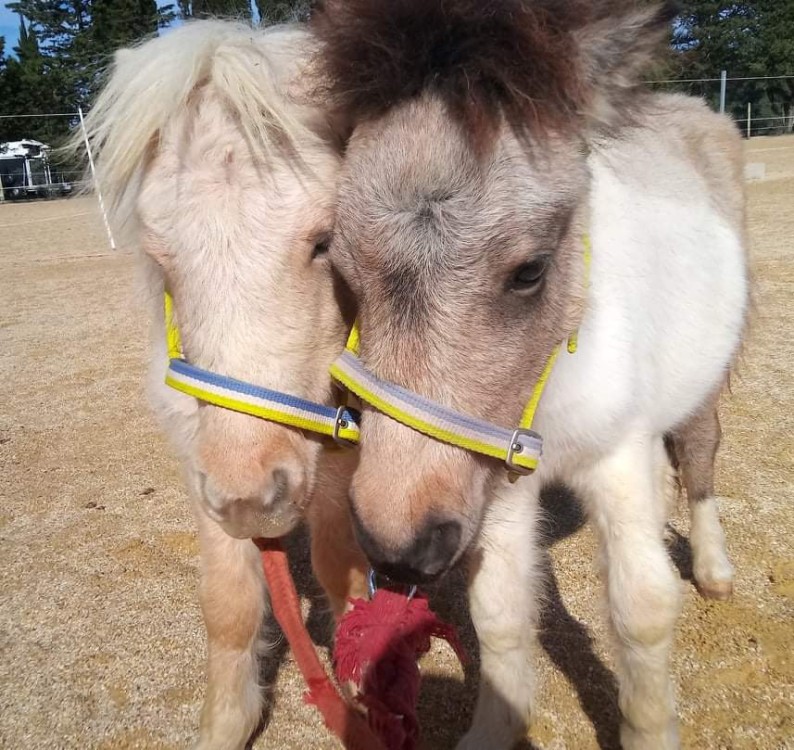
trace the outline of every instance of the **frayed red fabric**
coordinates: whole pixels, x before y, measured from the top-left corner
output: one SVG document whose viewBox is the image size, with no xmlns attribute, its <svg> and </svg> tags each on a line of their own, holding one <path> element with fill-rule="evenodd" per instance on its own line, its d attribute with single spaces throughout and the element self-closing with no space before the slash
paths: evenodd
<svg viewBox="0 0 794 750">
<path fill-rule="evenodd" d="M 347 750 L 386 750 L 367 721 L 343 699 L 327 674 L 306 631 L 301 612 L 300 603 L 289 569 L 288 561 L 280 540 L 274 539 L 255 539 L 260 550 L 264 573 L 268 584 L 274 614 L 288 640 L 294 656 L 307 684 L 308 691 L 303 698 L 306 702 L 316 706 L 321 713 L 327 727 L 340 738 Z"/>
<path fill-rule="evenodd" d="M 351 600 L 352 608 L 342 619 L 337 629 L 334 650 L 335 673 L 339 682 L 352 682 L 359 687 L 360 693 L 357 699 L 367 710 L 369 725 L 388 750 L 416 750 L 419 738 L 417 709 L 420 681 L 418 659 L 430 649 L 432 638 L 441 638 L 449 643 L 461 661 L 466 662 L 466 656 L 454 627 L 440 620 L 430 608 L 426 597 L 420 594 L 411 598 L 387 589 L 378 589 L 371 600 Z"/>
</svg>

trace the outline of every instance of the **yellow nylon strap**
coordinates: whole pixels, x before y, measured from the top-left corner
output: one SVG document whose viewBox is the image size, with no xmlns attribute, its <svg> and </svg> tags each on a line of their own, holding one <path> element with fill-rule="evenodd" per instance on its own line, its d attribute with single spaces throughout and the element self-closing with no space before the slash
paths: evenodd
<svg viewBox="0 0 794 750">
<path fill-rule="evenodd" d="M 213 405 L 300 429 L 330 436 L 334 433 L 333 424 L 328 424 L 321 421 L 293 414 L 280 409 L 247 402 L 244 398 L 225 396 L 203 388 L 197 383 L 185 383 L 167 374 L 165 381 L 167 385 L 176 390 Z M 175 318 L 173 299 L 169 292 L 164 292 L 164 305 L 167 349 L 169 359 L 182 359 L 181 337 Z M 337 435 L 341 440 L 357 444 L 359 437 L 358 428 L 338 426 Z"/>
<path fill-rule="evenodd" d="M 359 354 L 360 336 L 358 322 L 357 318 L 353 324 L 346 345 L 346 349 L 356 354 Z"/>
<path fill-rule="evenodd" d="M 530 398 L 523 412 L 519 427 L 522 429 L 530 429 L 543 392 L 550 376 L 559 353 L 560 349 L 559 343 L 554 349 L 548 359 L 539 379 L 536 383 Z"/>
<path fill-rule="evenodd" d="M 542 373 L 533 390 L 531 397 L 524 410 L 519 427 L 523 429 L 530 429 L 544 389 L 550 376 L 561 347 L 557 345 L 547 361 Z M 590 235 L 586 233 L 582 237 L 585 285 L 585 289 L 589 288 L 590 282 L 590 272 L 592 256 L 592 245 Z M 578 350 L 578 328 L 568 336 L 567 351 L 572 354 Z"/>
<path fill-rule="evenodd" d="M 182 358 L 182 350 L 180 333 L 175 321 L 173 300 L 170 294 L 166 291 L 164 294 L 164 301 L 167 349 L 169 359 L 178 359 Z"/>
<path fill-rule="evenodd" d="M 592 245 L 590 235 L 586 233 L 582 237 L 583 248 L 584 272 L 584 279 L 585 291 L 590 287 L 590 272 L 592 256 Z M 575 329 L 568 338 L 567 351 L 572 354 L 576 352 L 578 347 L 578 329 Z"/>
<path fill-rule="evenodd" d="M 442 428 L 437 425 L 417 417 L 399 408 L 391 401 L 382 398 L 333 364 L 330 369 L 330 375 L 361 399 L 374 407 L 382 413 L 411 428 L 439 441 L 498 459 L 505 460 L 507 453 L 506 449 L 499 448 Z M 514 460 L 517 465 L 533 470 L 537 468 L 537 458 L 516 453 Z"/>
<path fill-rule="evenodd" d="M 218 394 L 202 388 L 196 384 L 185 383 L 167 374 L 165 381 L 171 388 L 210 404 L 229 410 L 245 414 L 288 426 L 310 431 L 331 437 L 334 431 L 333 425 L 309 418 L 288 413 L 282 410 L 248 402 L 242 398 L 238 399 L 233 397 Z M 337 434 L 340 439 L 353 443 L 357 443 L 359 439 L 359 430 L 349 427 L 339 427 Z"/>
<path fill-rule="evenodd" d="M 542 373 L 533 390 L 531 397 L 524 410 L 519 427 L 523 429 L 530 429 L 544 389 L 550 376 L 559 353 L 560 347 L 558 344 L 549 357 Z M 590 272 L 592 256 L 592 245 L 590 235 L 586 233 L 582 237 L 585 285 L 585 289 L 589 288 L 590 282 Z M 568 336 L 567 351 L 572 354 L 578 350 L 578 328 Z"/>
</svg>

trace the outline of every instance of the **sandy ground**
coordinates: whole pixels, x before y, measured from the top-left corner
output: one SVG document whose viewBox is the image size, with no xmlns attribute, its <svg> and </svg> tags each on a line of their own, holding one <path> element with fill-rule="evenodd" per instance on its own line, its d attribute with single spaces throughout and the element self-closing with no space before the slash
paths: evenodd
<svg viewBox="0 0 794 750">
<path fill-rule="evenodd" d="M 204 642 L 196 595 L 197 547 L 176 464 L 155 428 L 142 397 L 145 323 L 133 295 L 131 257 L 109 253 L 93 200 L 0 205 L 0 603 L 0 748 L 34 748 L 184 748 L 195 735 L 202 693 Z M 768 180 L 749 185 L 752 249 L 757 305 L 752 334 L 730 397 L 722 405 L 725 440 L 717 468 L 725 530 L 738 573 L 735 596 L 728 604 L 702 601 L 691 584 L 686 515 L 680 508 L 670 525 L 670 549 L 683 578 L 684 610 L 678 626 L 673 668 L 678 688 L 684 745 L 689 748 L 794 748 L 794 549 L 793 475 L 794 395 L 791 376 L 794 285 L 794 206 L 794 138 L 753 140 L 751 161 L 766 161 Z M 572 500 L 562 496 L 547 498 L 550 582 L 537 659 L 541 681 L 536 718 L 525 746 L 554 750 L 616 747 L 617 704 L 593 564 L 594 543 Z M 441 645 L 425 659 L 421 713 L 427 749 L 451 749 L 469 721 L 477 680 L 471 667 L 466 675 Z M 253 747 L 318 749 L 338 747 L 301 699 L 302 686 L 284 645 L 277 649 L 278 675 L 269 725 Z M 323 604 L 309 574 L 301 536 L 294 540 L 298 585 L 312 611 L 312 633 L 324 644 Z M 461 581 L 454 576 L 434 596 L 438 609 L 461 627 L 471 650 L 473 645 Z"/>
</svg>

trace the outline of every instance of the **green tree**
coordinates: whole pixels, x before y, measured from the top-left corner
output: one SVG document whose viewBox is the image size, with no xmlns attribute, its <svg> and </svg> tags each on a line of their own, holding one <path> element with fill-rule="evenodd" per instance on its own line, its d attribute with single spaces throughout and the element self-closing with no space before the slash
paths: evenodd
<svg viewBox="0 0 794 750">
<path fill-rule="evenodd" d="M 164 21 L 155 0 L 92 0 L 90 36 L 91 45 L 95 51 L 104 54 L 129 45 L 143 38 L 155 34 Z"/>
<path fill-rule="evenodd" d="M 10 113 L 6 109 L 9 95 L 5 75 L 6 68 L 5 47 L 5 37 L 0 35 L 0 114 L 6 114 Z M 2 120 L 0 120 L 0 128 L 2 128 Z"/>
<path fill-rule="evenodd" d="M 29 19 L 30 27 L 37 35 L 50 75 L 51 82 L 56 88 L 61 99 L 70 102 L 72 110 L 77 105 L 87 105 L 100 84 L 102 71 L 110 61 L 115 50 L 119 47 L 128 45 L 156 31 L 173 20 L 172 6 L 157 8 L 155 0 L 18 0 L 8 5 Z"/>
<path fill-rule="evenodd" d="M 180 13 L 183 18 L 227 17 L 252 20 L 252 7 L 251 0 L 178 0 Z M 261 25 L 265 25 L 306 20 L 313 4 L 312 0 L 254 0 L 257 13 Z"/>
<path fill-rule="evenodd" d="M 26 25 L 24 18 L 20 17 L 19 39 L 14 51 L 16 56 L 5 59 L 2 72 L 3 114 L 18 114 L 34 115 L 61 111 L 62 104 L 45 58 L 41 52 L 35 30 Z M 68 130 L 68 122 L 59 118 L 29 118 L 0 119 L 0 141 L 32 138 L 46 142 L 58 141 Z"/>
<path fill-rule="evenodd" d="M 681 0 L 681 13 L 674 26 L 672 45 L 674 52 L 664 69 L 656 72 L 660 77 L 681 79 L 718 78 L 722 70 L 727 70 L 729 78 L 745 78 L 794 75 L 794 0 L 755 0 L 751 2 L 716 2 L 712 0 Z M 727 92 L 727 109 L 736 119 L 746 118 L 746 105 L 751 103 L 755 118 L 790 116 L 794 102 L 794 79 L 773 79 L 729 82 Z M 682 83 L 679 88 L 705 97 L 716 107 L 719 100 L 719 85 L 716 81 Z M 759 121 L 759 127 L 773 127 L 768 123 L 784 126 L 784 119 Z"/>
</svg>

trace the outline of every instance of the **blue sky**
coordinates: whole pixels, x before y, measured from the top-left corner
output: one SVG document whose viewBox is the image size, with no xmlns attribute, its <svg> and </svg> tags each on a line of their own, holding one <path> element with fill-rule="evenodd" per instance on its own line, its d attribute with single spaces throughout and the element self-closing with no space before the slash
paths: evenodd
<svg viewBox="0 0 794 750">
<path fill-rule="evenodd" d="M 9 52 L 17 41 L 19 25 L 18 17 L 8 9 L 5 3 L 0 8 L 0 36 L 6 37 L 6 48 Z"/>
</svg>

